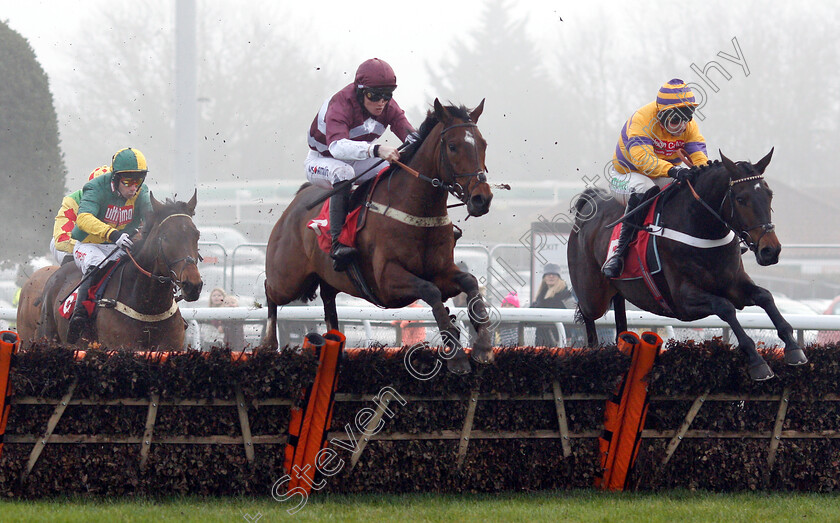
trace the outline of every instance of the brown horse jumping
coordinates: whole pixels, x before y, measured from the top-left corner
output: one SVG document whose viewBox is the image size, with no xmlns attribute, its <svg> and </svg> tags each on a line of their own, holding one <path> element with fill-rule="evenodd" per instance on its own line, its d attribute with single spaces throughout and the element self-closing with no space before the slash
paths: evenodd
<svg viewBox="0 0 840 523">
<path fill-rule="evenodd" d="M 486 179 L 485 154 L 486 144 L 476 124 L 483 110 L 483 101 L 471 112 L 462 107 L 444 106 L 436 99 L 419 131 L 420 141 L 402 155 L 403 160 L 421 176 L 415 176 L 405 169 L 395 168 L 376 185 L 371 196 L 365 226 L 357 235 L 359 269 L 377 302 L 386 308 L 402 308 L 420 299 L 431 306 L 445 346 L 449 370 L 458 373 L 470 372 L 469 359 L 459 345 L 460 334 L 442 301 L 463 292 L 467 292 L 471 321 L 477 332 L 471 356 L 479 363 L 489 363 L 493 360 L 488 314 L 475 277 L 459 269 L 454 262 L 454 229 L 447 212 L 447 199 L 450 193 L 465 203 L 470 216 L 480 216 L 488 212 L 493 195 Z M 339 291 L 369 300 L 354 284 L 346 272 L 334 272 L 330 257 L 318 247 L 316 235 L 306 225 L 319 214 L 319 208 L 306 208 L 326 191 L 305 183 L 272 230 L 267 248 L 265 285 L 268 311 L 268 325 L 263 345 L 274 348 L 278 345 L 276 331 L 277 307 L 298 299 L 313 299 L 319 285 L 328 329 L 338 329 L 335 297 Z"/>
<path fill-rule="evenodd" d="M 779 312 L 769 291 L 756 285 L 745 272 L 741 258 L 739 238 L 754 252 L 758 263 L 763 266 L 777 263 L 781 247 L 771 220 L 772 192 L 763 176 L 772 156 L 772 151 L 756 164 L 744 161 L 735 163 L 721 154 L 722 161 L 696 168 L 696 181 L 692 191 L 687 183 L 669 187 L 663 197 L 660 226 L 696 238 L 707 242 L 726 238 L 730 231 L 735 233 L 729 242 L 719 246 L 704 248 L 663 237 L 658 242 L 662 271 L 652 277 L 666 304 L 655 299 L 642 280 L 609 280 L 601 273 L 612 231 L 604 226 L 622 217 L 623 208 L 603 190 L 587 189 L 575 203 L 576 220 L 567 248 L 571 281 L 579 299 L 578 312 L 586 327 L 589 346 L 596 346 L 598 342 L 594 321 L 605 314 L 612 299 L 618 334 L 626 329 L 625 298 L 643 310 L 685 321 L 716 315 L 729 324 L 748 360 L 749 375 L 754 381 L 773 378 L 773 372 L 756 350 L 754 341 L 749 338 L 737 319 L 735 311 L 749 305 L 758 305 L 767 312 L 785 345 L 785 362 L 791 365 L 803 365 L 808 361 L 794 338 L 792 329 Z"/>
<path fill-rule="evenodd" d="M 198 300 L 203 283 L 197 265 L 199 232 L 191 219 L 195 212 L 196 194 L 187 202 L 168 201 L 161 203 L 151 196 L 152 212 L 146 217 L 141 233 L 142 238 L 136 241 L 131 253 L 135 262 L 125 255 L 114 270 L 101 299 L 97 304 L 94 333 L 89 333 L 79 340 L 79 344 L 96 341 L 109 348 L 121 347 L 142 350 L 179 350 L 183 348 L 185 324 L 174 298 L 174 291 L 180 287 L 184 300 L 193 301 Z M 74 263 L 69 263 L 59 267 L 48 267 L 38 270 L 22 289 L 17 321 L 24 328 L 18 332 L 25 345 L 33 339 L 46 338 L 65 343 L 69 321 L 61 314 L 61 300 L 76 287 L 82 275 Z"/>
</svg>

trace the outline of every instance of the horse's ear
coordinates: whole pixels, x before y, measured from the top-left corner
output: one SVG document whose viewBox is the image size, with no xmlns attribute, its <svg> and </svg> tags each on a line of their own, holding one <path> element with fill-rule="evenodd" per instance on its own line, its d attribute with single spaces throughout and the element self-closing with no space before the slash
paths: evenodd
<svg viewBox="0 0 840 523">
<path fill-rule="evenodd" d="M 446 109 L 440 102 L 438 98 L 436 98 L 433 103 L 435 118 L 440 122 L 450 121 L 451 117 Z"/>
<path fill-rule="evenodd" d="M 162 204 L 153 196 L 153 192 L 150 191 L 150 200 L 153 211 L 156 213 L 161 209 L 163 204 Z"/>
<path fill-rule="evenodd" d="M 722 162 L 727 170 L 733 175 L 738 174 L 738 170 L 735 164 L 728 158 L 719 150 L 720 157 Z"/>
<path fill-rule="evenodd" d="M 190 215 L 193 216 L 195 215 L 195 208 L 197 204 L 197 188 L 196 188 L 192 197 L 187 204 L 188 210 Z"/>
<path fill-rule="evenodd" d="M 761 174 L 763 174 L 772 157 L 774 150 L 774 146 L 769 153 L 758 162 L 754 164 L 754 168 Z"/>
<path fill-rule="evenodd" d="M 472 122 L 477 123 L 478 120 L 483 111 L 483 110 L 485 99 L 482 99 L 482 100 L 478 106 L 470 113 L 470 117 L 472 121 Z"/>
</svg>

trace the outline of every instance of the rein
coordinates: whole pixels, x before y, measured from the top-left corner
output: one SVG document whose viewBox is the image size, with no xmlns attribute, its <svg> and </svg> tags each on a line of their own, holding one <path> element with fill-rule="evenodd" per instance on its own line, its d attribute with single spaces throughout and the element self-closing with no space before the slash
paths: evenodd
<svg viewBox="0 0 840 523">
<path fill-rule="evenodd" d="M 470 122 L 464 122 L 445 127 L 440 134 L 440 166 L 447 166 L 454 183 L 450 184 L 445 182 L 439 178 L 431 178 L 421 173 L 398 160 L 393 162 L 413 176 L 430 184 L 434 187 L 445 190 L 457 198 L 462 203 L 447 206 L 447 208 L 462 206 L 467 204 L 468 196 L 463 186 L 457 182 L 458 178 L 473 177 L 477 177 L 479 182 L 487 182 L 486 172 L 482 169 L 478 169 L 474 172 L 468 173 L 455 173 L 450 163 L 444 160 L 445 153 L 444 148 L 445 140 L 443 135 L 451 129 L 462 127 L 477 127 L 477 124 Z M 478 164 L 477 154 L 474 150 L 475 158 L 475 163 Z"/>
<path fill-rule="evenodd" d="M 197 260 L 191 256 L 187 256 L 171 262 L 168 261 L 162 250 L 162 246 L 163 236 L 157 237 L 158 253 L 157 257 L 161 258 L 169 271 L 170 275 L 157 275 L 145 269 L 139 264 L 130 251 L 127 251 L 128 256 L 139 272 L 145 276 L 157 281 L 162 284 L 171 284 L 180 290 L 182 286 L 182 283 L 178 276 L 172 268 L 176 264 L 184 262 L 187 264 L 197 265 Z M 192 218 L 187 214 L 180 213 L 169 215 L 158 224 L 159 229 L 169 218 L 176 217 L 183 217 Z"/>
<path fill-rule="evenodd" d="M 726 227 L 730 230 L 737 234 L 741 242 L 745 244 L 751 251 L 756 252 L 758 248 L 758 245 L 765 234 L 774 231 L 775 227 L 772 222 L 768 223 L 759 224 L 751 228 L 738 230 L 722 217 L 724 204 L 729 198 L 731 211 L 729 219 L 732 220 L 735 218 L 734 205 L 732 202 L 732 187 L 738 183 L 756 180 L 763 180 L 763 175 L 756 175 L 734 180 L 729 180 L 727 192 L 722 200 L 717 212 L 708 205 L 698 194 L 688 180 L 685 180 L 694 198 L 703 205 L 706 210 Z M 762 228 L 762 232 L 757 241 L 753 241 L 749 232 L 758 228 Z"/>
</svg>

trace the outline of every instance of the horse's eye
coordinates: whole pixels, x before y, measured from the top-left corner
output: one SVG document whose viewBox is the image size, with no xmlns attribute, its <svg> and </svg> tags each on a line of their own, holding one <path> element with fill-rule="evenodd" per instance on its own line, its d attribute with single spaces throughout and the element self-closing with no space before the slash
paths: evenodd
<svg viewBox="0 0 840 523">
<path fill-rule="evenodd" d="M 746 203 L 745 199 L 739 196 L 740 197 L 736 197 L 736 202 L 740 205 L 745 205 Z"/>
<path fill-rule="evenodd" d="M 456 147 L 454 144 L 450 143 L 448 144 L 448 148 L 450 152 L 454 152 L 456 151 Z"/>
</svg>

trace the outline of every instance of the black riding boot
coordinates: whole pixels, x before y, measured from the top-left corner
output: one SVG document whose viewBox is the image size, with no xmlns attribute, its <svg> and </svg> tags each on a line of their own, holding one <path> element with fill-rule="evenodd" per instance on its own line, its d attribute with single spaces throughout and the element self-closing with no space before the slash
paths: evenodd
<svg viewBox="0 0 840 523">
<path fill-rule="evenodd" d="M 350 191 L 351 187 L 347 186 L 341 191 L 331 196 L 329 209 L 330 231 L 332 240 L 331 255 L 334 270 L 338 272 L 345 271 L 352 258 L 359 252 L 354 248 L 340 243 L 338 239 L 345 222 L 348 210 L 350 199 Z"/>
<path fill-rule="evenodd" d="M 609 278 L 618 278 L 623 270 L 624 258 L 627 249 L 632 240 L 636 229 L 635 225 L 643 222 L 642 212 L 628 218 L 621 226 L 617 247 L 615 253 L 605 263 L 602 268 L 602 273 Z M 625 215 L 636 209 L 645 198 L 636 193 L 632 193 L 629 197 L 625 212 Z"/>
<path fill-rule="evenodd" d="M 91 267 L 87 271 L 83 280 L 78 289 L 74 310 L 70 319 L 67 336 L 67 342 L 72 344 L 77 341 L 89 321 L 89 316 L 86 308 L 82 305 L 82 301 L 86 300 L 91 284 L 96 278 L 97 267 Z"/>
</svg>

